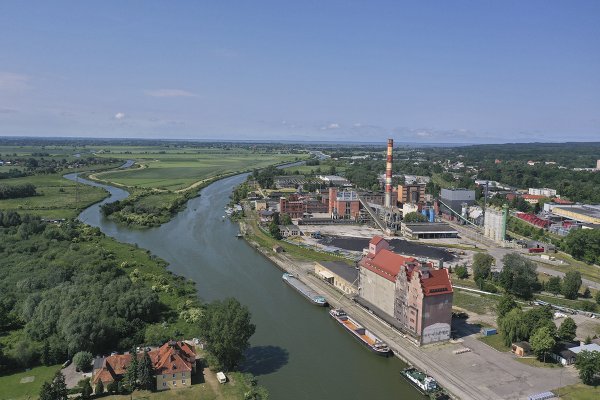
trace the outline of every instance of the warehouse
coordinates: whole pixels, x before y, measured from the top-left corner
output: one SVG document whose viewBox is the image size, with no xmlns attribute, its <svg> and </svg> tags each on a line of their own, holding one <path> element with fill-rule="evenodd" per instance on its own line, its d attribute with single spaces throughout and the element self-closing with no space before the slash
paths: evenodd
<svg viewBox="0 0 600 400">
<path fill-rule="evenodd" d="M 401 231 L 403 235 L 411 239 L 428 239 L 451 238 L 458 238 L 458 232 L 447 223 L 402 223 L 401 227 Z"/>
</svg>

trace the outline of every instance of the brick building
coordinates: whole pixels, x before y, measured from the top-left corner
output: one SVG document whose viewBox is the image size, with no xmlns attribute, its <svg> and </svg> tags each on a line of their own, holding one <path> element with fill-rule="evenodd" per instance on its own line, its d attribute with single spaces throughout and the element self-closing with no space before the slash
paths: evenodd
<svg viewBox="0 0 600 400">
<path fill-rule="evenodd" d="M 388 242 L 383 238 L 376 236 L 370 241 L 368 253 L 359 261 L 359 295 L 363 302 L 383 318 L 390 321 L 396 326 L 417 339 L 421 344 L 425 344 L 448 340 L 450 337 L 453 291 L 448 272 L 445 268 L 435 269 L 432 263 L 423 262 L 411 257 L 406 257 L 391 251 Z"/>
<path fill-rule="evenodd" d="M 354 191 L 342 191 L 338 192 L 337 188 L 331 187 L 329 190 L 329 195 L 328 212 L 332 217 L 334 219 L 358 219 L 360 214 L 360 204 L 358 194 Z"/>
<path fill-rule="evenodd" d="M 398 185 L 398 202 L 403 204 L 408 203 L 412 203 L 416 204 L 425 202 L 425 192 L 426 184 L 412 184 Z"/>
</svg>

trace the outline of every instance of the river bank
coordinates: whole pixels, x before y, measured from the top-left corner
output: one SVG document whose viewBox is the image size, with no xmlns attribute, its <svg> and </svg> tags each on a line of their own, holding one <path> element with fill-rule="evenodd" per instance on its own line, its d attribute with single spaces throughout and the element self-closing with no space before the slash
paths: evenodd
<svg viewBox="0 0 600 400">
<path fill-rule="evenodd" d="M 227 297 L 235 297 L 250 308 L 253 323 L 258 326 L 241 369 L 255 375 L 261 385 L 266 387 L 273 399 L 303 400 L 312 398 L 338 400 L 366 397 L 384 399 L 401 396 L 407 399 L 424 399 L 399 373 L 405 365 L 396 358 L 375 357 L 356 344 L 353 338 L 339 330 L 339 326 L 322 310 L 309 304 L 283 283 L 280 271 L 268 260 L 245 241 L 235 238 L 240 229 L 237 224 L 222 218 L 223 209 L 227 206 L 232 189 L 245 179 L 246 175 L 238 175 L 215 182 L 202 190 L 201 196 L 191 199 L 185 208 L 170 221 L 158 227 L 141 230 L 132 229 L 103 217 L 99 208 L 103 203 L 123 199 L 128 195 L 123 189 L 104 186 L 111 192 L 111 197 L 81 212 L 80 219 L 119 241 L 129 243 L 151 251 L 152 255 L 166 260 L 170 271 L 195 282 L 197 291 L 202 301 L 222 300 Z"/>
</svg>

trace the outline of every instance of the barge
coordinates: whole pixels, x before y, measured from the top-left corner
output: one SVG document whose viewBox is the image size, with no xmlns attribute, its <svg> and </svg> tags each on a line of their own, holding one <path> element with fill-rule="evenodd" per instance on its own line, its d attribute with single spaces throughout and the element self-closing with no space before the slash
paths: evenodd
<svg viewBox="0 0 600 400">
<path fill-rule="evenodd" d="M 407 368 L 401 371 L 401 374 L 423 392 L 427 394 L 431 393 L 438 390 L 438 385 L 434 378 L 433 378 L 413 367 Z"/>
<path fill-rule="evenodd" d="M 289 285 L 295 289 L 306 298 L 314 304 L 320 306 L 325 306 L 328 304 L 325 298 L 300 281 L 297 277 L 293 275 L 288 273 L 283 273 L 282 279 Z"/>
<path fill-rule="evenodd" d="M 391 355 L 391 351 L 389 347 L 374 334 L 360 325 L 346 314 L 346 312 L 341 309 L 332 309 L 328 312 L 332 317 L 358 340 L 362 344 L 375 353 L 380 355 L 387 356 Z"/>
</svg>

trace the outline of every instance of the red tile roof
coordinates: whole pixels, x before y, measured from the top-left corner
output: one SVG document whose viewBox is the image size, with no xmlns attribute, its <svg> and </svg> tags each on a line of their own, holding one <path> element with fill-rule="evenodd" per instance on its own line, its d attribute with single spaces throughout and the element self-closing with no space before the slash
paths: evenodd
<svg viewBox="0 0 600 400">
<path fill-rule="evenodd" d="M 376 245 L 383 240 L 384 240 L 384 238 L 380 236 L 375 236 L 371 239 L 370 244 Z"/>
<path fill-rule="evenodd" d="M 403 265 L 408 262 L 413 262 L 417 259 L 410 257 L 405 257 L 386 249 L 382 249 L 374 255 L 370 254 L 361 260 L 360 265 L 393 282 L 395 282 L 398 273 Z"/>
<path fill-rule="evenodd" d="M 149 352 L 149 355 L 153 363 L 155 371 L 155 375 L 165 374 L 169 374 L 184 371 L 191 371 L 195 362 L 196 354 L 187 343 L 171 341 L 164 344 L 158 349 Z"/>
<path fill-rule="evenodd" d="M 438 270 L 434 269 L 430 269 L 428 278 L 421 278 L 421 283 L 425 296 L 431 296 L 443 294 L 452 293 L 453 291 L 452 286 L 447 269 L 443 268 Z"/>
<path fill-rule="evenodd" d="M 179 341 L 171 341 L 164 344 L 159 348 L 151 351 L 148 353 L 153 364 L 154 370 L 154 375 L 170 374 L 185 371 L 192 371 L 195 364 L 196 354 L 193 348 L 186 343 Z M 100 370 L 94 371 L 94 376 L 92 382 L 94 385 L 100 381 L 105 384 L 117 380 L 124 375 L 127 367 L 131 363 L 132 355 L 130 354 L 107 356 Z M 142 356 L 142 352 L 137 354 L 138 359 Z"/>
</svg>

